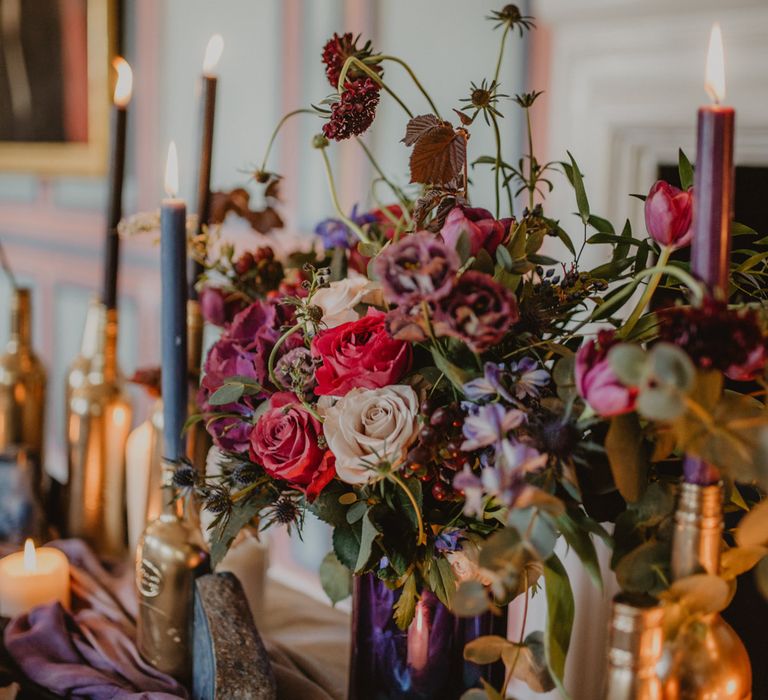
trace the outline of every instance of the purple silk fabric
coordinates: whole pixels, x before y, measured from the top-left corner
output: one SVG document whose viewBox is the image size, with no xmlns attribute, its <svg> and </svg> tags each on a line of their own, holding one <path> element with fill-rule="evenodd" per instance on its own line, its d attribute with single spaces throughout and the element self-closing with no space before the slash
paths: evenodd
<svg viewBox="0 0 768 700">
<path fill-rule="evenodd" d="M 109 570 L 105 568 L 83 542 L 78 540 L 62 540 L 50 544 L 66 553 L 71 565 L 72 611 L 67 613 L 58 603 L 40 607 L 11 621 L 5 630 L 4 641 L 6 649 L 28 678 L 56 694 L 68 697 L 98 700 L 138 700 L 188 698 L 186 690 L 172 678 L 156 670 L 141 659 L 135 645 L 137 601 L 133 591 L 133 572 L 125 566 Z"/>
</svg>

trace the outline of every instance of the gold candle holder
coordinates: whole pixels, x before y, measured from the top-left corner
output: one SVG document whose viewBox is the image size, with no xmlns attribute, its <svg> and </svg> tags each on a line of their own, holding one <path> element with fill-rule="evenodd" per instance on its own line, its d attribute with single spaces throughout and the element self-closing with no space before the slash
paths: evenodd
<svg viewBox="0 0 768 700">
<path fill-rule="evenodd" d="M 740 638 L 719 614 L 711 614 L 703 617 L 683 630 L 671 645 L 672 662 L 664 684 L 665 700 L 750 700 L 752 681 L 751 667 L 748 655 Z M 723 493 L 721 484 L 703 486 L 684 482 L 681 488 L 675 517 L 672 550 L 672 578 L 677 579 L 703 572 L 714 574 L 719 572 L 723 525 L 722 510 Z"/>
<path fill-rule="evenodd" d="M 31 291 L 26 288 L 16 288 L 13 293 L 11 305 L 11 332 L 6 351 L 0 358 L 0 453 L 23 451 L 33 464 L 32 485 L 37 497 L 42 499 L 44 488 L 44 475 L 42 465 L 44 437 L 46 381 L 46 371 L 33 349 L 31 339 Z"/>
<path fill-rule="evenodd" d="M 116 309 L 107 309 L 102 303 L 95 302 L 89 307 L 81 353 L 71 367 L 67 382 L 67 445 L 69 476 L 66 492 L 65 525 L 67 536 L 84 538 L 101 555 L 120 556 L 125 553 L 127 544 L 125 501 L 125 446 L 131 423 L 131 408 L 117 366 L 117 338 L 118 326 Z"/>
<path fill-rule="evenodd" d="M 148 525 L 141 538 L 136 552 L 136 583 L 139 600 L 138 631 L 137 647 L 143 658 L 155 667 L 185 683 L 189 681 L 191 674 L 192 622 L 194 580 L 208 570 L 208 557 L 198 543 L 199 535 L 183 518 L 181 502 L 174 497 L 171 481 L 175 464 L 163 461 L 164 501 L 162 514 Z"/>
<path fill-rule="evenodd" d="M 663 688 L 657 669 L 663 650 L 663 608 L 652 598 L 645 596 L 631 596 L 627 594 L 620 594 L 614 598 L 609 633 L 608 665 L 605 700 L 663 700 Z"/>
</svg>

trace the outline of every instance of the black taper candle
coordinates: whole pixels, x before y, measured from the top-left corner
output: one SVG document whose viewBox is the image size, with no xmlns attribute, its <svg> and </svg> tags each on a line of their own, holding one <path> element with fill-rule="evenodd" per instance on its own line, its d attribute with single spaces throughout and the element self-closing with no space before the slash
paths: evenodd
<svg viewBox="0 0 768 700">
<path fill-rule="evenodd" d="M 212 164 L 212 156 L 217 83 L 217 76 L 204 75 L 201 106 L 200 133 L 200 156 L 198 174 L 197 207 L 197 226 L 196 235 L 201 235 L 203 226 L 208 223 L 210 212 L 210 184 Z M 195 285 L 204 268 L 202 264 L 192 258 L 190 266 L 189 291 L 189 299 L 197 299 L 198 295 Z"/>
<path fill-rule="evenodd" d="M 182 433 L 187 413 L 188 388 L 187 369 L 187 339 L 186 316 L 187 293 L 186 276 L 186 205 L 182 199 L 166 199 L 162 201 L 161 216 L 161 341 L 162 361 L 161 386 L 163 401 L 163 456 L 170 461 L 177 461 L 185 455 Z"/>
</svg>

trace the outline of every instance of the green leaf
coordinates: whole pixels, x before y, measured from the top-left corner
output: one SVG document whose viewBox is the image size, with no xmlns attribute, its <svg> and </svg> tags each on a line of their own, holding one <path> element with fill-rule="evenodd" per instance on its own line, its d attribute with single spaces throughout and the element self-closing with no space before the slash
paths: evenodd
<svg viewBox="0 0 768 700">
<path fill-rule="evenodd" d="M 619 492 L 626 501 L 633 502 L 638 501 L 642 496 L 646 486 L 650 455 L 649 450 L 643 439 L 642 430 L 636 413 L 613 416 L 606 438 L 605 447 L 615 484 Z"/>
<path fill-rule="evenodd" d="M 210 547 L 211 565 L 214 571 L 224 558 L 239 532 L 253 519 L 266 504 L 259 498 L 252 497 L 242 501 L 238 501 L 228 517 L 222 520 L 220 524 L 211 531 Z"/>
<path fill-rule="evenodd" d="M 419 599 L 415 577 L 412 572 L 406 579 L 402 588 L 400 596 L 395 604 L 393 609 L 394 613 L 393 617 L 398 627 L 402 630 L 406 630 L 414 617 L 416 605 Z"/>
<path fill-rule="evenodd" d="M 457 587 L 456 579 L 452 568 L 450 564 L 444 557 L 440 556 L 432 560 L 429 571 L 430 587 L 441 602 L 451 610 L 453 607 L 453 601 Z"/>
<path fill-rule="evenodd" d="M 567 402 L 573 399 L 577 393 L 574 370 L 575 364 L 575 355 L 571 353 L 561 358 L 554 366 L 552 377 L 556 384 L 558 397 L 563 401 Z"/>
<path fill-rule="evenodd" d="M 672 343 L 660 342 L 653 346 L 648 355 L 649 371 L 654 379 L 666 385 L 687 393 L 693 388 L 696 377 L 696 369 L 688 355 L 681 349 Z"/>
<path fill-rule="evenodd" d="M 615 234 L 614 228 L 610 221 L 606 219 L 593 214 L 588 217 L 588 224 L 600 233 L 609 234 Z"/>
<path fill-rule="evenodd" d="M 598 320 L 606 318 L 619 310 L 631 297 L 638 285 L 637 280 L 632 280 L 624 285 L 615 289 L 605 297 L 605 301 L 594 309 L 589 320 Z"/>
<path fill-rule="evenodd" d="M 615 573 L 622 590 L 635 593 L 647 593 L 656 594 L 666 587 L 666 575 L 662 578 L 660 574 L 669 569 L 670 551 L 669 543 L 653 540 L 649 540 L 622 557 L 615 567 Z"/>
<path fill-rule="evenodd" d="M 483 584 L 478 581 L 471 580 L 461 582 L 454 597 L 454 603 L 453 612 L 459 616 L 464 617 L 475 617 L 487 611 L 489 606 L 489 600 L 487 592 Z"/>
<path fill-rule="evenodd" d="M 551 519 L 536 508 L 514 508 L 508 516 L 508 524 L 516 529 L 521 539 L 524 539 L 530 545 L 541 560 L 545 560 L 552 554 L 557 538 L 557 532 Z"/>
<path fill-rule="evenodd" d="M 569 513 L 564 513 L 557 518 L 558 529 L 571 549 L 576 553 L 590 578 L 596 587 L 601 591 L 603 590 L 603 582 L 597 552 L 591 537 Z"/>
<path fill-rule="evenodd" d="M 746 225 L 733 221 L 731 224 L 731 236 L 747 235 L 751 235 L 758 236 L 757 231 Z M 761 241 L 756 242 L 761 244 Z"/>
<path fill-rule="evenodd" d="M 575 612 L 575 607 L 573 595 L 568 576 L 562 563 L 556 555 L 552 555 L 544 564 L 545 589 L 547 604 L 547 618 L 545 638 L 544 643 L 547 663 L 556 685 L 565 699 L 569 697 L 564 686 L 565 664 L 570 641 Z"/>
<path fill-rule="evenodd" d="M 505 246 L 499 246 L 496 251 L 496 259 L 499 265 L 506 270 L 509 271 L 512 269 L 513 260 L 509 252 Z"/>
<path fill-rule="evenodd" d="M 583 177 L 571 153 L 567 152 L 571 165 L 571 171 L 572 183 L 575 191 L 578 210 L 581 218 L 585 225 L 589 223 L 590 216 L 589 205 L 583 182 Z"/>
<path fill-rule="evenodd" d="M 464 230 L 460 234 L 456 246 L 456 250 L 462 263 L 462 264 L 468 260 L 471 254 L 471 243 L 468 231 Z"/>
<path fill-rule="evenodd" d="M 527 237 L 527 226 L 524 219 L 517 227 L 510 241 L 506 246 L 510 255 L 513 260 L 521 258 L 525 255 L 525 249 Z"/>
<path fill-rule="evenodd" d="M 768 547 L 757 545 L 735 547 L 725 550 L 721 556 L 720 571 L 719 576 L 726 580 L 731 580 L 751 569 L 768 554 Z"/>
<path fill-rule="evenodd" d="M 319 578 L 324 591 L 334 605 L 350 596 L 352 592 L 352 572 L 340 562 L 334 552 L 329 552 L 322 561 L 319 570 Z"/>
<path fill-rule="evenodd" d="M 366 567 L 371 557 L 373 544 L 379 533 L 371 517 L 371 511 L 368 510 L 362 520 L 362 528 L 360 546 L 357 559 L 353 570 L 357 573 L 362 572 Z"/>
<path fill-rule="evenodd" d="M 462 391 L 464 385 L 472 378 L 472 374 L 454 364 L 443 355 L 438 349 L 433 347 L 431 353 L 436 366 L 451 382 L 458 390 Z"/>
<path fill-rule="evenodd" d="M 694 180 L 694 170 L 689 160 L 681 148 L 679 149 L 678 164 L 679 177 L 680 179 L 682 189 L 687 190 L 693 186 Z"/>
<path fill-rule="evenodd" d="M 352 525 L 362 519 L 368 509 L 368 505 L 365 501 L 357 501 L 347 510 L 346 517 L 347 522 Z"/>
<path fill-rule="evenodd" d="M 477 638 L 469 642 L 464 648 L 464 659 L 479 665 L 485 665 L 492 664 L 500 660 L 505 649 L 510 648 L 515 648 L 514 644 L 503 637 L 496 635 L 485 635 Z"/>
<path fill-rule="evenodd" d="M 563 230 L 558 224 L 555 229 L 557 236 L 560 240 L 566 247 L 572 255 L 576 255 L 575 247 L 570 237 L 565 230 Z"/>
<path fill-rule="evenodd" d="M 547 665 L 543 631 L 537 630 L 527 636 L 522 646 L 516 644 L 512 645 L 513 649 L 512 659 L 514 663 L 513 677 L 525 682 L 534 692 L 540 693 L 547 692 L 555 688 L 555 683 Z M 506 650 L 502 655 L 506 657 L 510 656 L 510 651 Z M 505 657 L 505 666 L 507 661 Z"/>
<path fill-rule="evenodd" d="M 674 581 L 668 590 L 661 592 L 659 597 L 663 600 L 679 604 L 691 613 L 704 614 L 719 612 L 727 606 L 731 598 L 731 590 L 729 584 L 719 576 L 710 574 L 695 574 Z"/>
<path fill-rule="evenodd" d="M 334 551 L 337 557 L 342 564 L 351 570 L 355 570 L 356 565 L 360 550 L 360 527 L 353 527 L 345 523 L 342 525 L 338 525 L 334 528 L 332 538 Z"/>
<path fill-rule="evenodd" d="M 610 349 L 607 356 L 610 367 L 621 383 L 627 386 L 637 386 L 642 382 L 645 375 L 648 362 L 646 352 L 639 345 L 628 343 L 621 343 Z"/>
<path fill-rule="evenodd" d="M 639 245 L 638 241 L 632 237 L 632 232 L 630 220 L 628 218 L 625 222 L 620 238 L 622 238 L 614 251 L 614 260 L 620 260 L 626 258 L 629 253 L 631 245 Z"/>
<path fill-rule="evenodd" d="M 228 382 L 219 387 L 208 399 L 209 405 L 218 406 L 233 403 L 239 400 L 243 395 L 245 388 L 242 383 Z"/>
</svg>

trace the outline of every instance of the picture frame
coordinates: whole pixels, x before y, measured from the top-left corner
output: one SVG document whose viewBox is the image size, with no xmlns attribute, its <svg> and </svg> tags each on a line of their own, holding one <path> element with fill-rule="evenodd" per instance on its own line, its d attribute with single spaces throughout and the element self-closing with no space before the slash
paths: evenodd
<svg viewBox="0 0 768 700">
<path fill-rule="evenodd" d="M 117 47 L 117 0 L 4 0 L 0 9 L 0 171 L 29 172 L 42 175 L 61 175 L 99 176 L 106 172 L 109 131 L 109 118 L 114 78 L 111 63 Z"/>
</svg>

